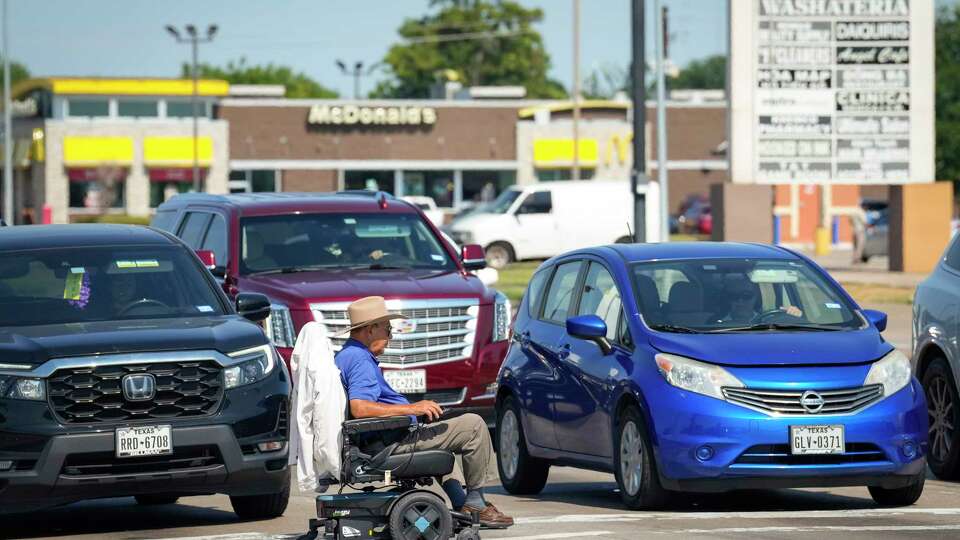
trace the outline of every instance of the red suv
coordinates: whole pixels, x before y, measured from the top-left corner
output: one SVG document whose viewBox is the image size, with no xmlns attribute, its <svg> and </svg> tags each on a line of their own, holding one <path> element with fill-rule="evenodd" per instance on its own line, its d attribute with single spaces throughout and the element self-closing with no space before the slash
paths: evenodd
<svg viewBox="0 0 960 540">
<path fill-rule="evenodd" d="M 224 195 L 180 194 L 160 206 L 151 225 L 173 233 L 198 252 L 231 298 L 240 292 L 264 293 L 272 302 L 271 316 L 265 321 L 266 332 L 287 362 L 301 326 L 312 320 L 327 325 L 337 350 L 348 337 L 339 333 L 348 327 L 347 304 L 358 298 L 371 295 L 385 296 L 389 309 L 410 317 L 395 324 L 394 335 L 380 361 L 390 385 L 413 400 L 430 399 L 456 411 L 481 413 L 492 426 L 497 374 L 508 347 L 511 311 L 507 296 L 486 286 L 469 271 L 484 268 L 484 258 L 481 246 L 465 246 L 459 254 L 416 206 L 380 192 L 342 192 L 325 194 L 269 193 Z"/>
</svg>

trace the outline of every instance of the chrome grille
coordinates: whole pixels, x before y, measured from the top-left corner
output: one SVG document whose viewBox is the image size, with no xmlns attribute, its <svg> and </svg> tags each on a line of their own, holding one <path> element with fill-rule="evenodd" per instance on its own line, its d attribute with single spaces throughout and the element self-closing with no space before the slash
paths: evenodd
<svg viewBox="0 0 960 540">
<path fill-rule="evenodd" d="M 806 415 L 843 414 L 855 412 L 879 400 L 883 394 L 882 385 L 871 385 L 863 387 L 835 390 L 816 391 L 824 400 L 823 408 L 815 413 L 808 412 L 801 404 L 801 400 L 804 390 L 792 391 L 724 387 L 722 391 L 727 401 L 745 406 L 765 413 L 777 415 Z"/>
<path fill-rule="evenodd" d="M 407 317 L 416 327 L 409 333 L 402 334 L 395 332 L 385 351 L 379 358 L 381 364 L 399 367 L 412 367 L 460 360 L 471 356 L 480 302 L 476 299 L 451 299 L 447 300 L 387 300 L 387 308 L 392 313 L 398 313 Z M 334 350 L 338 351 L 349 336 L 338 334 L 349 327 L 348 303 L 319 303 L 310 305 L 315 321 L 325 325 L 330 333 Z"/>
</svg>

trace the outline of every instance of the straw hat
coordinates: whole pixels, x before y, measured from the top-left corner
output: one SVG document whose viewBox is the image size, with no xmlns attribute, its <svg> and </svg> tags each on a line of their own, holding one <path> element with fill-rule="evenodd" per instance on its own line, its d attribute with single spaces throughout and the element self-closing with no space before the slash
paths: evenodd
<svg viewBox="0 0 960 540">
<path fill-rule="evenodd" d="M 356 329 L 378 323 L 396 319 L 405 319 L 408 317 L 398 314 L 391 314 L 387 310 L 384 298 L 380 296 L 372 296 L 359 299 L 349 304 L 347 308 L 350 320 L 350 327 L 340 333 L 340 335 L 349 333 Z"/>
</svg>

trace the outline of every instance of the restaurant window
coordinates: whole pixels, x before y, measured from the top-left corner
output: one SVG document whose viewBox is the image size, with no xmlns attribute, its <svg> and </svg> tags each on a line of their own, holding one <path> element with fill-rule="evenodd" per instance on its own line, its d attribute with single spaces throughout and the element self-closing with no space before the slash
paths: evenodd
<svg viewBox="0 0 960 540">
<path fill-rule="evenodd" d="M 278 171 L 274 170 L 232 170 L 229 175 L 229 188 L 231 193 L 270 192 L 274 192 L 279 191 Z"/>
<path fill-rule="evenodd" d="M 573 173 L 571 168 L 555 168 L 545 169 L 537 168 L 536 173 L 537 181 L 568 181 L 572 179 Z M 589 180 L 594 178 L 595 169 L 587 168 L 580 168 L 580 180 Z"/>
<path fill-rule="evenodd" d="M 344 189 L 351 190 L 360 190 L 383 191 L 392 194 L 394 193 L 394 171 L 388 171 L 380 170 L 378 171 L 345 171 L 344 176 Z"/>
<path fill-rule="evenodd" d="M 104 170 L 94 169 L 68 169 L 69 187 L 69 204 L 71 209 L 83 209 L 95 213 L 101 213 L 112 208 L 123 208 L 125 204 L 125 181 L 126 171 L 104 168 Z"/>
<path fill-rule="evenodd" d="M 193 186 L 192 182 L 170 182 L 150 181 L 150 207 L 154 208 L 178 194 L 193 192 Z"/>
<path fill-rule="evenodd" d="M 103 99 L 91 98 L 72 98 L 67 101 L 68 116 L 73 117 L 105 117 L 109 116 L 109 100 L 104 98 Z"/>
<path fill-rule="evenodd" d="M 118 116 L 123 117 L 158 117 L 158 101 L 154 100 L 130 100 L 122 99 L 118 101 Z"/>
<path fill-rule="evenodd" d="M 188 100 L 168 100 L 166 103 L 166 116 L 176 118 L 191 118 L 193 115 L 193 104 Z M 211 115 L 211 103 L 200 101 L 197 105 L 197 116 L 201 118 L 209 118 Z"/>
<path fill-rule="evenodd" d="M 455 188 L 452 171 L 405 171 L 403 175 L 403 195 L 408 196 L 427 196 L 432 197 L 438 207 L 445 208 L 453 208 L 454 192 Z"/>
<path fill-rule="evenodd" d="M 462 176 L 462 201 L 466 204 L 477 204 L 491 202 L 503 191 L 510 186 L 516 183 L 516 171 L 463 171 Z"/>
</svg>

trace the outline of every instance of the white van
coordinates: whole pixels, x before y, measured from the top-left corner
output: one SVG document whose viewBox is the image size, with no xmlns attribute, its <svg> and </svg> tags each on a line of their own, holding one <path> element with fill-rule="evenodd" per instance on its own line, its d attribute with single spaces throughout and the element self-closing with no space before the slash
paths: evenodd
<svg viewBox="0 0 960 540">
<path fill-rule="evenodd" d="M 449 229 L 454 240 L 461 244 L 479 244 L 485 247 L 489 267 L 500 269 L 511 261 L 548 258 L 575 248 L 631 241 L 633 213 L 629 181 L 590 181 L 545 182 L 523 186 L 513 186 L 502 193 L 496 200 L 452 223 Z M 658 185 L 652 182 L 643 188 L 646 193 L 646 220 L 647 240 L 654 243 L 660 239 Z"/>
</svg>

